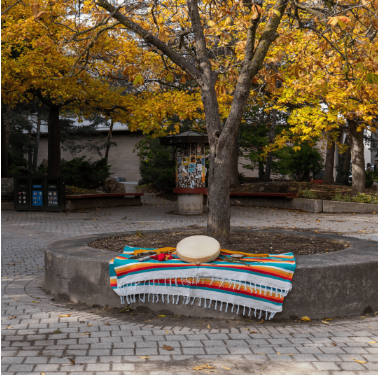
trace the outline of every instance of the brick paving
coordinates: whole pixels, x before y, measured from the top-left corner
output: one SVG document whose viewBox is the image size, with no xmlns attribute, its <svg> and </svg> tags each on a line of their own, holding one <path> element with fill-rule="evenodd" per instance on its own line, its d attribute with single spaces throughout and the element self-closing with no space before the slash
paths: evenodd
<svg viewBox="0 0 378 375">
<path fill-rule="evenodd" d="M 378 316 L 371 316 L 363 319 L 355 317 L 333 321 L 328 325 L 320 324 L 294 324 L 274 323 L 265 326 L 251 323 L 256 334 L 249 334 L 246 329 L 192 329 L 184 327 L 161 327 L 122 321 L 72 309 L 66 304 L 53 304 L 42 288 L 44 280 L 44 250 L 47 245 L 57 240 L 84 235 L 128 230 L 165 229 L 178 227 L 205 226 L 206 215 L 193 217 L 174 215 L 175 203 L 146 196 L 142 207 L 123 207 L 74 213 L 2 212 L 2 373 L 8 375 L 44 374 L 49 375 L 84 375 L 117 374 L 180 375 L 214 371 L 221 374 L 281 374 L 378 375 Z M 378 240 L 377 215 L 367 214 L 346 215 L 328 214 L 317 214 L 265 208 L 232 207 L 232 225 L 254 228 L 265 228 L 269 227 L 310 229 L 320 232 L 334 232 L 342 235 L 374 240 Z M 214 368 L 194 371 L 192 367 L 207 363 Z M 164 345 L 172 346 L 173 351 L 165 351 Z"/>
</svg>

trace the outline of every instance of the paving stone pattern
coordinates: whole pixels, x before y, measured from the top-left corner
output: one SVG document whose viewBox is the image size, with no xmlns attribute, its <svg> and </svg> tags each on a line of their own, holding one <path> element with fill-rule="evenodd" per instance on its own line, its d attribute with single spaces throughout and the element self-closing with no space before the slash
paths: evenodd
<svg viewBox="0 0 378 375">
<path fill-rule="evenodd" d="M 311 374 L 378 375 L 378 315 L 365 318 L 356 317 L 317 324 L 306 325 L 276 323 L 264 325 L 254 324 L 249 328 L 258 333 L 250 334 L 248 329 L 197 329 L 129 323 L 71 309 L 64 305 L 54 304 L 41 288 L 43 284 L 44 250 L 46 245 L 61 239 L 89 234 L 142 229 L 162 229 L 179 227 L 202 226 L 206 225 L 206 216 L 179 216 L 174 214 L 175 203 L 146 196 L 142 207 L 123 207 L 74 213 L 2 212 L 2 374 L 7 375 L 43 374 L 48 375 L 72 375 L 79 373 L 83 375 L 118 374 L 180 375 L 216 371 L 221 374 Z M 377 216 L 372 214 L 354 215 L 319 214 L 264 208 L 232 207 L 232 225 L 254 228 L 278 227 L 283 228 L 299 228 L 339 233 L 348 236 L 378 240 Z M 192 367 L 207 364 L 214 368 L 195 371 Z M 164 344 L 173 347 L 172 351 L 164 350 Z"/>
</svg>

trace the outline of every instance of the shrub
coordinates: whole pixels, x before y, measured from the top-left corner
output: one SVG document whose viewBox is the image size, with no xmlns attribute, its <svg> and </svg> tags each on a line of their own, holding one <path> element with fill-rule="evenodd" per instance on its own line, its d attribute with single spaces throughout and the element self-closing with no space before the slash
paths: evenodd
<svg viewBox="0 0 378 375">
<path fill-rule="evenodd" d="M 371 188 L 373 183 L 374 182 L 378 182 L 378 171 L 366 171 L 366 188 Z"/>
<path fill-rule="evenodd" d="M 290 175 L 290 177 L 297 181 L 309 181 L 311 174 L 314 176 L 320 172 L 323 168 L 323 158 L 318 149 L 312 147 L 307 143 L 302 143 L 299 150 L 295 151 L 293 147 L 285 147 L 277 152 L 280 159 L 277 163 L 277 172 L 283 175 Z"/>
<path fill-rule="evenodd" d="M 311 190 L 299 190 L 299 192 L 298 192 L 300 196 L 305 198 L 314 199 L 316 198 L 316 193 Z"/>
<path fill-rule="evenodd" d="M 75 158 L 69 161 L 62 159 L 61 164 L 61 173 L 66 185 L 69 185 L 81 188 L 89 189 L 93 189 L 103 185 L 105 181 L 110 175 L 109 169 L 110 167 L 104 158 L 96 161 L 92 163 L 89 161 L 85 160 L 85 156 L 81 157 Z"/>
<path fill-rule="evenodd" d="M 172 193 L 176 185 L 175 176 L 175 170 L 176 162 L 173 155 L 174 148 L 160 145 L 160 142 L 158 138 L 152 138 L 151 136 L 147 136 L 136 144 L 137 154 L 140 160 L 140 170 L 142 178 L 139 185 L 146 184 L 152 184 L 158 191 L 166 193 Z"/>
<path fill-rule="evenodd" d="M 353 202 L 364 203 L 370 203 L 377 204 L 378 202 L 378 197 L 376 196 L 369 195 L 364 193 L 356 193 L 358 194 L 352 197 L 348 195 L 342 196 L 342 194 L 341 193 L 337 193 L 332 200 L 335 201 Z"/>
</svg>

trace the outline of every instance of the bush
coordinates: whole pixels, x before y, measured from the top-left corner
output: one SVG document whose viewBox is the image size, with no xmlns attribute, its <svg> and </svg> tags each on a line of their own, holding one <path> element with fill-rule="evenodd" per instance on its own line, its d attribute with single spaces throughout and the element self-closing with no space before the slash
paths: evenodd
<svg viewBox="0 0 378 375">
<path fill-rule="evenodd" d="M 332 200 L 335 201 L 353 202 L 364 203 L 370 203 L 377 204 L 378 202 L 378 197 L 376 196 L 369 195 L 364 193 L 359 193 L 358 191 L 357 195 L 356 195 L 352 197 L 348 195 L 342 196 L 342 194 L 341 193 L 337 193 Z"/>
<path fill-rule="evenodd" d="M 366 171 L 366 188 L 371 188 L 373 183 L 374 182 L 378 182 L 378 171 Z"/>
<path fill-rule="evenodd" d="M 311 173 L 314 176 L 320 172 L 323 168 L 324 160 L 318 149 L 312 147 L 307 143 L 302 143 L 299 150 L 295 151 L 292 147 L 286 147 L 278 151 L 280 159 L 277 164 L 277 172 L 283 175 L 290 175 L 291 178 L 297 181 L 309 181 L 311 177 Z"/>
<path fill-rule="evenodd" d="M 300 196 L 305 198 L 314 199 L 316 198 L 316 193 L 311 190 L 299 190 L 299 192 L 298 192 Z"/>
<path fill-rule="evenodd" d="M 61 173 L 66 185 L 69 185 L 81 188 L 90 189 L 94 189 L 104 184 L 105 181 L 110 175 L 109 169 L 110 167 L 104 158 L 96 161 L 92 163 L 89 161 L 84 160 L 85 156 L 81 157 L 75 158 L 69 161 L 62 159 L 61 164 Z"/>
<path fill-rule="evenodd" d="M 176 162 L 174 156 L 173 157 L 174 148 L 160 145 L 159 139 L 147 136 L 136 144 L 137 155 L 139 156 L 140 162 L 140 170 L 142 178 L 139 185 L 146 184 L 152 184 L 158 191 L 166 193 L 172 193 L 176 185 L 175 176 L 175 170 Z"/>
</svg>

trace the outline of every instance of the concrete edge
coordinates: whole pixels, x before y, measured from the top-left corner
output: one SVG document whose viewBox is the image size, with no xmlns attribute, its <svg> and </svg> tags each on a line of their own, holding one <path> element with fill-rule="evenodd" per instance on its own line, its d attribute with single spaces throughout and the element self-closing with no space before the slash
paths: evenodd
<svg viewBox="0 0 378 375">
<path fill-rule="evenodd" d="M 367 308 L 378 311 L 378 242 L 362 240 L 330 234 L 281 230 L 270 230 L 267 232 L 303 236 L 309 238 L 314 237 L 334 240 L 350 244 L 350 248 L 340 251 L 331 253 L 297 257 L 297 267 L 293 280 L 293 289 L 285 299 L 283 312 L 275 316 L 279 318 L 286 318 L 305 315 L 316 318 L 356 315 L 362 314 Z M 45 255 L 45 284 L 46 290 L 55 295 L 63 295 L 76 302 L 84 302 L 90 304 L 96 303 L 101 305 L 120 306 L 119 297 L 110 289 L 109 282 L 108 263 L 118 253 L 90 248 L 87 244 L 97 238 L 101 238 L 123 234 L 130 234 L 135 232 L 125 231 L 121 232 L 104 233 L 58 241 L 48 246 Z M 221 313 L 212 309 L 203 310 L 197 306 L 143 303 L 138 302 L 136 306 L 156 311 L 162 311 L 185 315 L 232 318 L 238 316 Z M 163 231 L 152 230 L 145 233 L 159 233 Z M 238 231 L 246 229 L 234 229 Z"/>
<path fill-rule="evenodd" d="M 324 200 L 323 203 L 323 212 L 330 213 L 369 213 L 378 212 L 378 204 L 352 202 L 329 201 Z"/>
</svg>

